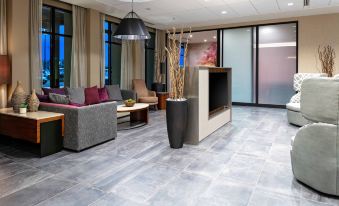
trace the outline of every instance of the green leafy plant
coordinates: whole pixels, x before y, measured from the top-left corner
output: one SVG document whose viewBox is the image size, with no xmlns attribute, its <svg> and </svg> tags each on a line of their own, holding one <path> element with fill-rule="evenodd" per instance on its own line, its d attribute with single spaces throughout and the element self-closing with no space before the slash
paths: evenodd
<svg viewBox="0 0 339 206">
<path fill-rule="evenodd" d="M 21 105 L 20 103 L 20 108 L 27 108 L 29 106 L 27 104 L 23 103 Z"/>
</svg>

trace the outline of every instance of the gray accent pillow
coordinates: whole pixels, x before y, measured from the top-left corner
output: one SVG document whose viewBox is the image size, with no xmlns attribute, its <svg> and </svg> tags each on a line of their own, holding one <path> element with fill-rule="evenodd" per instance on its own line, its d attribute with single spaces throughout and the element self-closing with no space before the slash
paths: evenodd
<svg viewBox="0 0 339 206">
<path fill-rule="evenodd" d="M 109 96 L 109 100 L 112 101 L 122 101 L 123 99 L 121 93 L 121 89 L 120 91 L 119 85 L 105 85 L 105 87 L 107 91 Z"/>
<path fill-rule="evenodd" d="M 84 88 L 65 88 L 65 92 L 69 97 L 69 101 L 72 103 L 80 104 L 84 104 L 85 102 L 85 95 Z"/>
<path fill-rule="evenodd" d="M 69 104 L 70 102 L 68 96 L 59 94 L 51 93 L 49 93 L 49 98 L 51 102 L 58 104 Z"/>
</svg>

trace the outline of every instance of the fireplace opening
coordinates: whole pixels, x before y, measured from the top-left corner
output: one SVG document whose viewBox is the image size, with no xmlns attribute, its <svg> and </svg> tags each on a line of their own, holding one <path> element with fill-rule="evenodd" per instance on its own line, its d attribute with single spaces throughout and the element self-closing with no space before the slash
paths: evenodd
<svg viewBox="0 0 339 206">
<path fill-rule="evenodd" d="M 227 73 L 225 69 L 221 68 L 210 68 L 209 71 L 209 116 L 210 118 L 216 115 L 221 112 L 222 112 L 229 107 L 228 102 L 229 104 L 228 97 L 228 82 Z"/>
</svg>

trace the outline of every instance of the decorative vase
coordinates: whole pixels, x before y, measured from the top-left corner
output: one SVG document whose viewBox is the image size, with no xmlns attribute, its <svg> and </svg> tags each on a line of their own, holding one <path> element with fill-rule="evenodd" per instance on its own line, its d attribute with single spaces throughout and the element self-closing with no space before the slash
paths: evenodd
<svg viewBox="0 0 339 206">
<path fill-rule="evenodd" d="M 19 82 L 18 80 L 17 85 L 12 95 L 11 103 L 14 112 L 19 113 L 20 109 L 20 105 L 26 102 L 27 95 L 26 94 L 22 86 L 20 80 Z"/>
<path fill-rule="evenodd" d="M 37 112 L 39 107 L 40 102 L 35 92 L 35 89 L 33 89 L 32 93 L 28 98 L 27 102 L 28 106 L 28 111 L 31 112 Z"/>
<path fill-rule="evenodd" d="M 166 103 L 166 113 L 167 129 L 170 146 L 171 148 L 178 149 L 183 147 L 184 138 L 186 131 L 187 123 L 188 105 L 187 100 L 178 101 L 172 100 L 167 100 Z"/>
</svg>

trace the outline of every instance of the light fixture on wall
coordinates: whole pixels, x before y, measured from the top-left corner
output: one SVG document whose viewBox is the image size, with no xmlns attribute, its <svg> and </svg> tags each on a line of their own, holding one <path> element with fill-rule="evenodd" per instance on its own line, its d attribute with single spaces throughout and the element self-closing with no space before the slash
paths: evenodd
<svg viewBox="0 0 339 206">
<path fill-rule="evenodd" d="M 150 39 L 151 37 L 144 23 L 140 17 L 133 11 L 133 5 L 134 1 L 132 0 L 132 11 L 127 14 L 121 21 L 116 31 L 113 36 L 114 37 L 119 39 L 128 40 L 141 40 Z"/>
</svg>

